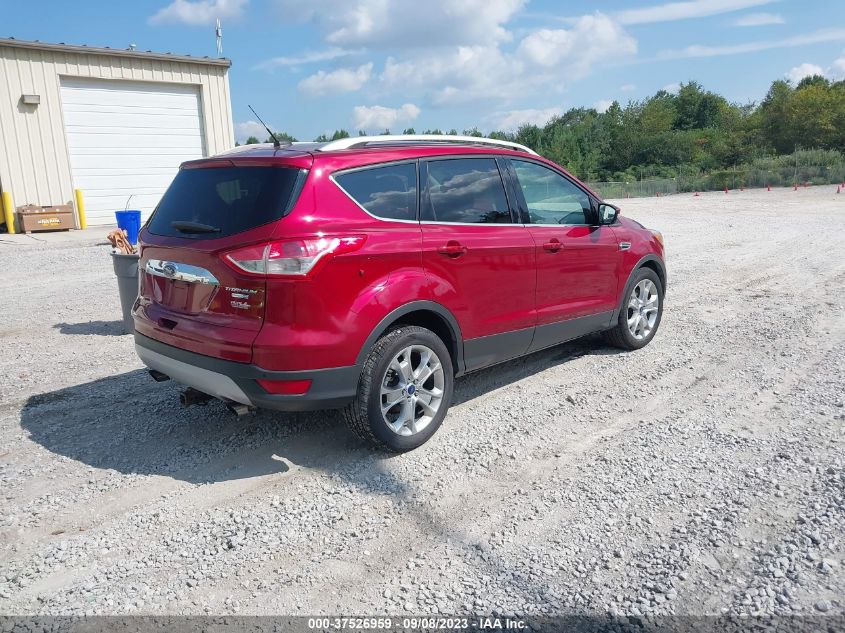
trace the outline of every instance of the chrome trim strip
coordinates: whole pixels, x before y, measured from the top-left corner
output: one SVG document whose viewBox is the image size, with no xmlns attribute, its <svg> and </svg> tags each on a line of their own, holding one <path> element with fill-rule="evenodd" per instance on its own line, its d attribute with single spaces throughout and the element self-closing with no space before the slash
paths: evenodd
<svg viewBox="0 0 845 633">
<path fill-rule="evenodd" d="M 523 227 L 532 226 L 521 223 L 475 223 L 453 222 L 429 221 L 420 221 L 421 225 L 452 226 L 466 226 L 489 227 Z"/>
<path fill-rule="evenodd" d="M 207 270 L 200 267 L 172 261 L 156 259 L 149 259 L 145 266 L 145 270 L 148 274 L 174 280 L 183 281 L 190 283 L 196 283 L 219 286 L 219 282 L 215 276 Z"/>
<path fill-rule="evenodd" d="M 622 250 L 627 250 L 631 248 L 631 243 L 629 242 L 620 242 L 619 245 L 619 249 Z"/>
</svg>

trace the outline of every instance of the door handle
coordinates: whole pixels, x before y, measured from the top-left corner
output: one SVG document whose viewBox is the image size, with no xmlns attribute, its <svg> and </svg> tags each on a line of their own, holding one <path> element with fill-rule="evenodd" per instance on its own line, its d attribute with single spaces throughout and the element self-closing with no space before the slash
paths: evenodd
<svg viewBox="0 0 845 633">
<path fill-rule="evenodd" d="M 560 250 L 564 246 L 557 238 L 553 238 L 543 244 L 543 248 L 548 251 L 552 252 L 556 252 Z"/>
<path fill-rule="evenodd" d="M 445 255 L 451 258 L 456 258 L 461 256 L 467 252 L 467 247 L 462 245 L 457 241 L 451 240 L 445 245 L 441 246 L 437 249 L 438 253 Z"/>
</svg>

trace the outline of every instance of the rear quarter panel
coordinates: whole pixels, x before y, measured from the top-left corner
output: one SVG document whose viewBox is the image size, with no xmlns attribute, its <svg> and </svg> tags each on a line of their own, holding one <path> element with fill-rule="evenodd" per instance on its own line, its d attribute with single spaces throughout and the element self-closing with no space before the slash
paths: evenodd
<svg viewBox="0 0 845 633">
<path fill-rule="evenodd" d="M 331 258 L 309 278 L 300 280 L 268 279 L 265 320 L 254 345 L 253 362 L 263 368 L 277 370 L 304 370 L 353 365 L 368 336 L 383 318 L 394 309 L 411 301 L 429 298 L 429 293 L 422 267 L 421 234 L 419 223 L 383 221 L 369 216 L 332 182 L 329 176 L 335 170 L 314 166 L 295 209 L 276 226 L 274 239 L 286 239 L 316 235 L 365 235 L 366 239 L 361 250 Z"/>
</svg>

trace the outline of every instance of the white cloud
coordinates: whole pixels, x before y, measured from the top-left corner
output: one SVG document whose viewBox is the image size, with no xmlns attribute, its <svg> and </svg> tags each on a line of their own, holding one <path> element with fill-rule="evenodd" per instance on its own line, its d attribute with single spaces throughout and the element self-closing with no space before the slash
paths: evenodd
<svg viewBox="0 0 845 633">
<path fill-rule="evenodd" d="M 321 70 L 301 81 L 298 85 L 300 91 L 311 96 L 317 96 L 357 91 L 368 81 L 372 73 L 373 63 L 369 62 L 356 68 L 343 68 L 329 72 Z"/>
<path fill-rule="evenodd" d="M 785 22 L 784 18 L 779 14 L 760 12 L 762 13 L 753 13 L 742 16 L 733 21 L 733 26 L 744 27 L 761 26 L 779 24 L 784 24 Z"/>
<path fill-rule="evenodd" d="M 768 4 L 776 0 L 692 0 L 685 2 L 675 2 L 621 11 L 616 16 L 619 22 L 626 25 L 662 22 L 705 17 Z"/>
<path fill-rule="evenodd" d="M 246 121 L 235 124 L 235 137 L 238 142 L 243 142 L 251 136 L 254 136 L 260 140 L 266 139 L 269 135 L 263 126 L 259 122 L 251 120 Z M 269 129 L 274 129 L 271 125 Z"/>
<path fill-rule="evenodd" d="M 322 51 L 305 52 L 297 56 L 280 56 L 271 58 L 258 64 L 253 67 L 254 70 L 270 70 L 281 67 L 292 67 L 310 64 L 325 61 L 329 61 L 360 52 L 333 47 Z"/>
<path fill-rule="evenodd" d="M 789 80 L 795 84 L 799 82 L 804 78 L 809 76 L 818 75 L 824 76 L 824 71 L 820 66 L 809 63 L 804 63 L 791 69 L 786 75 Z"/>
<path fill-rule="evenodd" d="M 160 10 L 148 19 L 148 23 L 153 24 L 180 23 L 195 26 L 214 24 L 217 18 L 223 19 L 228 18 L 239 18 L 249 0 L 174 0 L 170 4 Z"/>
<path fill-rule="evenodd" d="M 665 85 L 662 90 L 670 94 L 678 94 L 681 88 L 680 83 L 676 82 Z"/>
<path fill-rule="evenodd" d="M 569 29 L 540 29 L 524 38 L 518 48 L 518 55 L 536 65 L 547 68 L 558 67 L 565 62 L 567 75 L 577 78 L 585 76 L 596 63 L 606 60 L 635 54 L 637 50 L 637 42 L 616 22 L 607 16 L 600 13 L 583 16 Z"/>
<path fill-rule="evenodd" d="M 620 86 L 619 90 L 623 92 L 631 92 L 635 90 L 636 86 L 633 84 L 625 84 L 621 86 Z"/>
<path fill-rule="evenodd" d="M 515 131 L 522 125 L 527 124 L 543 126 L 553 118 L 562 114 L 562 108 L 558 107 L 552 107 L 543 109 L 529 109 L 513 110 L 495 113 L 486 119 L 492 123 L 491 127 L 497 130 L 506 131 Z"/>
<path fill-rule="evenodd" d="M 637 42 L 606 15 L 598 13 L 580 18 L 570 29 L 541 29 L 530 33 L 522 39 L 513 52 L 494 44 L 437 48 L 421 52 L 411 51 L 402 56 L 389 57 L 380 76 L 380 88 L 385 92 L 417 96 L 436 106 L 472 103 L 482 100 L 494 100 L 500 107 L 524 94 L 542 90 L 545 94 L 562 92 L 567 82 L 588 75 L 597 65 L 618 60 L 636 52 Z"/>
<path fill-rule="evenodd" d="M 594 108 L 600 113 L 605 113 L 611 106 L 615 100 L 603 99 L 595 103 Z"/>
<path fill-rule="evenodd" d="M 408 123 L 416 119 L 421 111 L 419 107 L 411 103 L 407 103 L 397 108 L 392 108 L 381 106 L 356 106 L 353 110 L 353 130 L 380 131 L 391 128 L 398 123 Z"/>
<path fill-rule="evenodd" d="M 716 46 L 692 45 L 683 49 L 665 50 L 658 54 L 658 59 L 673 59 L 722 56 L 763 51 L 773 49 L 795 47 L 824 42 L 845 41 L 845 29 L 826 29 L 777 40 L 749 42 L 735 45 Z"/>
<path fill-rule="evenodd" d="M 463 46 L 432 51 L 424 55 L 413 55 L 404 59 L 388 58 L 380 78 L 380 85 L 387 93 L 418 94 L 434 105 L 446 105 L 471 102 L 485 98 L 501 98 L 513 88 L 518 77 L 523 76 L 522 65 L 511 56 L 506 55 L 496 46 Z"/>
<path fill-rule="evenodd" d="M 310 0 L 306 4 L 300 0 L 275 0 L 282 19 L 315 22 L 323 32 L 328 43 L 342 46 L 365 46 L 379 48 L 400 46 L 404 48 L 484 44 L 509 40 L 511 35 L 503 26 L 525 5 L 526 0 L 429 0 L 421 3 L 417 0 Z"/>
<path fill-rule="evenodd" d="M 523 31 L 519 41 L 506 46 L 515 36 L 505 28 L 509 22 L 526 4 L 528 0 L 430 0 L 423 6 L 416 0 L 313 0 L 308 5 L 295 0 L 274 0 L 286 19 L 309 21 L 322 31 L 329 48 L 326 52 L 273 59 L 260 64 L 261 68 L 291 66 L 325 55 L 326 59 L 350 48 L 359 53 L 388 48 L 390 53 L 378 75 L 378 84 L 372 87 L 376 98 L 398 95 L 435 106 L 466 104 L 483 99 L 492 100 L 502 108 L 531 92 L 562 93 L 569 83 L 591 73 L 597 66 L 622 60 L 637 53 L 637 41 L 614 19 L 600 12 L 580 17 L 564 28 Z M 323 69 L 299 83 L 299 89 L 306 94 L 319 95 L 357 90 L 370 80 L 371 64 L 359 68 Z"/>
<path fill-rule="evenodd" d="M 832 63 L 831 67 L 828 69 L 827 74 L 832 80 L 845 80 L 845 51 L 843 51 L 842 55 Z"/>
</svg>

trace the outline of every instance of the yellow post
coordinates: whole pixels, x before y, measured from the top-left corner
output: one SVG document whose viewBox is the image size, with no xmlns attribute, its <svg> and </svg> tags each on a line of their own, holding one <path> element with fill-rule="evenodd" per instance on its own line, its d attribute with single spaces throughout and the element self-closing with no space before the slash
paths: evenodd
<svg viewBox="0 0 845 633">
<path fill-rule="evenodd" d="M 15 234 L 15 217 L 11 194 L 7 191 L 2 191 L 2 205 L 8 234 Z"/>
<path fill-rule="evenodd" d="M 79 227 L 81 229 L 85 229 L 87 225 L 83 195 L 80 189 L 75 189 L 75 195 L 78 219 Z"/>
</svg>

